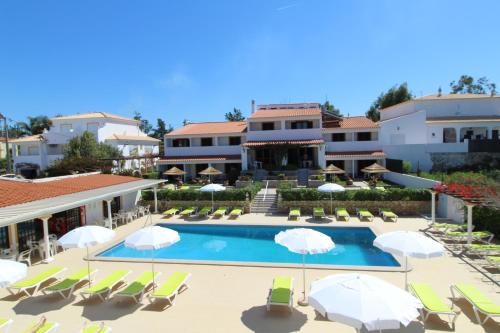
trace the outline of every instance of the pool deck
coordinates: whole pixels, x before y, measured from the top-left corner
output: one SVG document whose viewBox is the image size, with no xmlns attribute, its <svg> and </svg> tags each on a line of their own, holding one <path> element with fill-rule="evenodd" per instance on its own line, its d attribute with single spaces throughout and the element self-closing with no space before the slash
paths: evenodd
<svg viewBox="0 0 500 333">
<path fill-rule="evenodd" d="M 18 332 L 44 314 L 48 320 L 61 323 L 59 332 L 78 332 L 86 321 L 103 321 L 113 328 L 113 332 L 277 332 L 356 332 L 352 327 L 322 319 L 311 307 L 296 307 L 292 314 L 278 310 L 267 313 L 265 309 L 266 297 L 273 278 L 279 275 L 289 275 L 295 278 L 295 304 L 301 293 L 301 271 L 293 268 L 225 266 L 160 263 L 155 266 L 156 270 L 162 272 L 160 283 L 173 271 L 187 271 L 192 273 L 189 289 L 179 295 L 175 306 L 163 310 L 159 307 L 149 305 L 147 301 L 140 305 L 125 303 L 120 304 L 112 299 L 104 303 L 94 300 L 83 302 L 77 291 L 74 298 L 67 300 L 44 296 L 21 299 L 9 296 L 5 289 L 0 289 L 0 316 L 15 319 L 10 332 Z M 448 254 L 444 257 L 426 260 L 411 259 L 413 269 L 409 274 L 409 281 L 430 282 L 443 299 L 450 298 L 449 283 L 464 282 L 474 283 L 489 296 L 500 304 L 500 288 L 485 280 L 483 276 L 461 260 Z M 372 222 L 359 222 L 355 217 L 349 222 L 332 222 L 327 225 L 370 226 L 377 234 L 397 230 L 419 230 L 427 227 L 427 221 L 422 218 L 400 218 L 397 223 L 383 222 L 378 217 Z M 285 216 L 265 216 L 261 214 L 247 214 L 236 220 L 192 220 L 188 223 L 259 224 L 301 226 L 322 225 L 313 223 L 306 217 L 301 218 L 302 222 L 288 221 Z M 64 266 L 68 268 L 63 277 L 86 266 L 85 249 L 71 249 L 57 255 L 51 264 L 36 264 L 29 269 L 30 275 L 40 272 L 52 265 Z M 475 323 L 472 309 L 462 300 L 457 303 L 462 312 L 456 323 L 456 332 L 500 332 L 500 324 L 488 320 L 484 327 Z M 91 261 L 92 268 L 100 269 L 95 278 L 100 279 L 115 269 L 129 269 L 134 272 L 128 277 L 130 281 L 143 272 L 151 269 L 151 263 Z M 386 332 L 438 332 L 449 331 L 446 322 L 431 318 L 424 327 L 416 320 L 406 328 Z M 397 272 L 363 272 L 379 277 L 403 288 L 404 274 Z M 333 274 L 349 272 L 345 270 L 310 268 L 307 272 L 307 282 Z M 118 228 L 116 241 L 121 239 L 144 225 L 144 217 L 132 223 Z M 90 249 L 95 253 L 110 247 L 110 243 Z M 167 223 L 184 222 L 177 219 L 170 219 Z M 159 221 L 161 217 L 156 215 L 154 221 Z"/>
</svg>

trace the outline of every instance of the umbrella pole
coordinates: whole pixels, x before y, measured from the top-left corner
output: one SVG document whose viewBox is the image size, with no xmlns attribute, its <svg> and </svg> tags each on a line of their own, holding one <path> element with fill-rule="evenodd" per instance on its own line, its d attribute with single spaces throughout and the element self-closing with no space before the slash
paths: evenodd
<svg viewBox="0 0 500 333">
<path fill-rule="evenodd" d="M 405 290 L 408 290 L 407 278 L 408 270 L 408 256 L 405 256 Z"/>
<path fill-rule="evenodd" d="M 151 256 L 152 272 L 153 291 L 154 293 L 155 287 L 155 280 L 154 263 L 154 249 L 152 249 Z"/>
<path fill-rule="evenodd" d="M 298 303 L 301 306 L 307 306 L 308 304 L 306 297 L 306 283 L 305 264 L 305 254 L 303 254 L 302 257 L 303 278 L 303 296 L 302 300 L 299 300 Z"/>
<path fill-rule="evenodd" d="M 331 216 L 333 216 L 333 207 L 332 196 L 332 192 L 330 192 L 330 200 Z"/>
<path fill-rule="evenodd" d="M 214 210 L 214 193 L 212 190 L 211 194 L 212 200 L 212 214 Z"/>
<path fill-rule="evenodd" d="M 87 263 L 88 275 L 88 279 L 89 287 L 91 287 L 91 276 L 90 267 L 89 254 L 89 250 L 88 246 L 86 246 L 87 258 Z"/>
</svg>

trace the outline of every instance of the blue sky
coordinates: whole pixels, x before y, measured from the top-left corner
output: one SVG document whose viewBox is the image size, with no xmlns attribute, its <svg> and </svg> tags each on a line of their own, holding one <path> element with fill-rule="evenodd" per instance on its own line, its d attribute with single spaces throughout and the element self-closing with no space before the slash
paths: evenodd
<svg viewBox="0 0 500 333">
<path fill-rule="evenodd" d="M 223 120 L 224 113 L 237 106 L 248 116 L 252 97 L 259 103 L 322 102 L 327 98 L 345 114 L 362 115 L 379 94 L 397 83 L 406 82 L 416 96 L 435 93 L 440 85 L 447 92 L 450 82 L 465 73 L 475 77 L 486 76 L 500 86 L 500 1 L 449 1 L 421 0 L 417 1 L 287 0 L 240 1 L 132 1 L 112 0 L 80 1 L 26 1 L 6 0 L 0 2 L 0 111 L 14 120 L 22 120 L 29 115 L 46 114 L 50 116 L 101 110 L 131 117 L 135 109 L 155 124 L 158 117 L 177 127 L 185 118 L 195 122 Z"/>
</svg>

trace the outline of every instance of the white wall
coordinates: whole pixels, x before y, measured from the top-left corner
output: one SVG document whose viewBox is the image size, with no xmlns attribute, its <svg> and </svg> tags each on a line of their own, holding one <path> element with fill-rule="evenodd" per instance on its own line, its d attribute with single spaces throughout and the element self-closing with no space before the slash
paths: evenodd
<svg viewBox="0 0 500 333">
<path fill-rule="evenodd" d="M 255 141 L 278 140 L 303 140 L 318 139 L 322 139 L 322 133 L 320 128 L 314 128 L 310 129 L 285 129 L 281 130 L 259 131 L 249 131 L 246 136 L 248 141 Z"/>
<path fill-rule="evenodd" d="M 441 184 L 441 182 L 410 175 L 393 172 L 388 173 L 384 174 L 384 178 L 392 182 L 411 188 L 432 188 L 433 186 Z"/>
<path fill-rule="evenodd" d="M 85 205 L 86 221 L 87 224 L 95 224 L 95 221 L 102 221 L 103 219 L 103 205 L 102 201 L 98 201 Z"/>
<path fill-rule="evenodd" d="M 426 115 L 425 111 L 418 111 L 420 112 L 413 113 L 397 118 L 379 122 L 380 129 L 379 136 L 379 140 L 382 145 L 399 144 L 422 144 L 427 143 L 427 134 Z"/>
<path fill-rule="evenodd" d="M 326 142 L 326 151 L 330 152 L 349 151 L 374 151 L 381 150 L 382 147 L 379 141 L 353 141 L 335 142 Z"/>
<path fill-rule="evenodd" d="M 447 218 L 452 220 L 457 223 L 464 223 L 464 218 L 463 201 L 461 200 L 445 194 L 439 194 L 439 198 L 438 202 L 439 202 L 437 211 L 437 215 L 442 218 Z"/>
<path fill-rule="evenodd" d="M 237 146 L 212 146 L 180 147 L 166 147 L 165 152 L 165 156 L 179 156 L 202 155 L 241 155 L 241 146 Z"/>
</svg>

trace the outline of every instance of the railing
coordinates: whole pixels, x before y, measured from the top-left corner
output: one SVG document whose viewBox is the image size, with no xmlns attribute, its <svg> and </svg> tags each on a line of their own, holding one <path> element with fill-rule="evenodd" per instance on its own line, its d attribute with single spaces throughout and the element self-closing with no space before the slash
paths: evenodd
<svg viewBox="0 0 500 333">
<path fill-rule="evenodd" d="M 263 201 L 265 201 L 267 194 L 268 189 L 269 181 L 266 181 L 266 185 L 264 193 Z"/>
<path fill-rule="evenodd" d="M 469 140 L 468 144 L 468 148 L 469 152 L 500 152 L 500 140 L 496 139 L 480 139 L 476 140 Z"/>
</svg>

